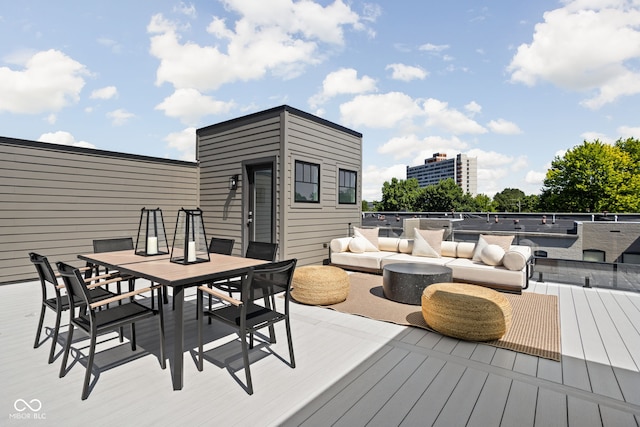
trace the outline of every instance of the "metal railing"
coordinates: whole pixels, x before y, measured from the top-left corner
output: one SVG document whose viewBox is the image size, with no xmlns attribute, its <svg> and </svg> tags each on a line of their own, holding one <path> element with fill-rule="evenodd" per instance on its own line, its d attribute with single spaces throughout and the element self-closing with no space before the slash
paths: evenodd
<svg viewBox="0 0 640 427">
<path fill-rule="evenodd" d="M 611 263 L 575 260 L 535 257 L 534 262 L 532 279 L 541 282 L 548 281 L 578 285 L 585 287 L 595 287 L 616 289 L 628 291 L 640 292 L 640 265 L 627 263 Z"/>
</svg>

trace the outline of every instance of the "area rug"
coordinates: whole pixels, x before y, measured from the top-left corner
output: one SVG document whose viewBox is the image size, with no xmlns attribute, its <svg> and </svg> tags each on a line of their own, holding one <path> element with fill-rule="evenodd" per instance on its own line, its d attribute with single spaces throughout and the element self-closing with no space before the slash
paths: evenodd
<svg viewBox="0 0 640 427">
<path fill-rule="evenodd" d="M 501 339 L 487 342 L 486 344 L 548 359 L 559 361 L 561 356 L 559 320 L 557 296 L 551 295 L 542 295 L 524 291 L 522 295 L 504 294 L 512 305 L 513 314 L 511 327 Z M 372 319 L 431 330 L 424 320 L 421 311 L 421 307 L 399 303 L 386 299 L 383 294 L 381 276 L 353 272 L 350 276 L 351 287 L 346 301 L 326 307 L 340 312 L 363 316 Z"/>
</svg>

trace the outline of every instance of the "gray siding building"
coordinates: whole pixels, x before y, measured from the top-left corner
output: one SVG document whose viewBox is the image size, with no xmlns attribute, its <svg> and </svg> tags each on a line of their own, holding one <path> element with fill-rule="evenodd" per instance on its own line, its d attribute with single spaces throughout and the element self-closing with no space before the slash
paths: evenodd
<svg viewBox="0 0 640 427">
<path fill-rule="evenodd" d="M 245 252 L 249 240 L 279 243 L 278 259 L 298 258 L 300 265 L 320 263 L 327 257 L 327 246 L 331 239 L 347 235 L 350 223 L 359 223 L 361 216 L 362 134 L 294 108 L 285 105 L 210 126 L 197 130 L 197 155 L 200 165 L 200 205 L 204 212 L 207 235 L 236 239 L 235 253 L 239 255 Z"/>
<path fill-rule="evenodd" d="M 407 165 L 406 172 L 406 179 L 415 178 L 418 180 L 420 187 L 424 187 L 437 184 L 442 180 L 450 178 L 454 180 L 458 186 L 460 186 L 465 193 L 469 193 L 474 196 L 477 194 L 477 158 L 468 156 L 464 154 L 458 154 L 455 158 L 447 159 L 447 155 L 443 153 L 434 153 L 432 158 L 426 159 L 423 165 L 411 167 Z"/>
</svg>

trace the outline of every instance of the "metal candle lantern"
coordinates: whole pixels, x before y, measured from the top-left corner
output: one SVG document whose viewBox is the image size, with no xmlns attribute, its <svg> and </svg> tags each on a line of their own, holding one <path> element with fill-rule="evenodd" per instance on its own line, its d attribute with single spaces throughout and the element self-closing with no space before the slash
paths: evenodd
<svg viewBox="0 0 640 427">
<path fill-rule="evenodd" d="M 176 263 L 185 264 L 190 264 L 210 261 L 203 219 L 202 209 L 198 208 L 189 210 L 181 208 L 178 213 L 172 248 L 170 261 Z"/>
<path fill-rule="evenodd" d="M 136 242 L 135 251 L 135 255 L 149 256 L 169 254 L 168 246 L 161 208 L 152 209 L 142 208 L 141 213 L 138 233 Z"/>
</svg>

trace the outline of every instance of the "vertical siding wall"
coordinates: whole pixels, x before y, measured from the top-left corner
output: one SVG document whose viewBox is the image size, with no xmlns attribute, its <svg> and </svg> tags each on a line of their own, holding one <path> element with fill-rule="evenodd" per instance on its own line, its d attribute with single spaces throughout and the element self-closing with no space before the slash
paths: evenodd
<svg viewBox="0 0 640 427">
<path fill-rule="evenodd" d="M 282 232 L 286 235 L 285 244 L 280 254 L 284 258 L 297 258 L 300 265 L 319 264 L 328 257 L 328 245 L 332 238 L 348 236 L 349 224 L 361 225 L 362 142 L 360 134 L 343 131 L 338 127 L 330 126 L 304 116 L 287 113 L 286 132 L 286 176 L 284 184 L 286 203 L 283 207 L 283 223 Z M 295 159 L 320 164 L 320 203 L 294 203 Z M 345 169 L 357 172 L 357 181 L 356 204 L 338 204 L 338 187 L 339 169 Z"/>
<path fill-rule="evenodd" d="M 200 165 L 200 206 L 203 212 L 207 236 L 212 237 L 230 238 L 235 240 L 234 255 L 243 255 L 242 241 L 245 228 L 245 221 L 243 217 L 243 195 L 248 186 L 243 180 L 243 162 L 278 157 L 280 153 L 281 135 L 281 113 L 275 113 L 244 120 L 240 119 L 198 130 L 198 158 Z M 237 174 L 240 178 L 237 191 L 228 190 L 229 178 Z M 276 190 L 279 182 L 279 167 L 276 163 Z M 279 224 L 277 216 L 275 220 Z"/>
<path fill-rule="evenodd" d="M 136 240 L 141 207 L 162 208 L 169 245 L 172 239 L 177 212 L 180 207 L 196 207 L 198 203 L 198 169 L 196 163 L 160 159 L 28 141 L 0 138 L 0 283 L 22 281 L 38 277 L 28 258 L 28 252 L 35 251 L 49 257 L 50 261 L 63 261 L 78 265 L 77 254 L 92 252 L 92 239 L 116 237 L 131 237 Z"/>
</svg>

